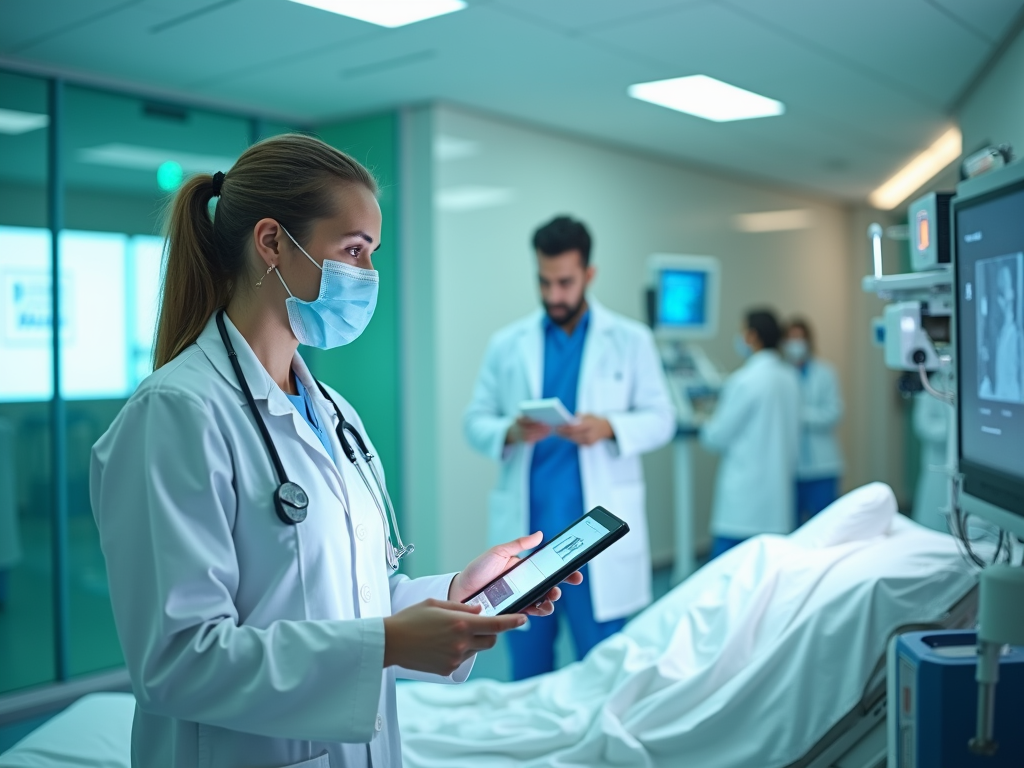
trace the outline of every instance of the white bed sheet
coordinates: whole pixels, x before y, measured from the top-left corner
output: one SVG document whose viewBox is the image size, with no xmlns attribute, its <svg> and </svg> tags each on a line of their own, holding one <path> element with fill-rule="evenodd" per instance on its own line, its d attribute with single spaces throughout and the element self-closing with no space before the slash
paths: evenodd
<svg viewBox="0 0 1024 768">
<path fill-rule="evenodd" d="M 130 744 L 135 705 L 134 695 L 126 693 L 98 693 L 85 696 L 31 733 L 0 757 L 0 768 L 130 768 Z"/>
<path fill-rule="evenodd" d="M 398 700 L 406 768 L 503 768 L 507 766 L 699 766 L 703 768 L 775 768 L 796 761 L 857 703 L 890 634 L 902 625 L 935 621 L 976 583 L 976 571 L 964 562 L 952 537 L 922 528 L 895 514 L 895 501 L 886 485 L 874 484 L 852 493 L 790 537 L 764 536 L 745 543 L 703 568 L 579 662 L 555 673 L 519 683 L 477 681 L 454 687 L 415 683 L 399 685 Z M 93 694 L 82 699 L 0 756 L 0 768 L 128 768 L 134 699 L 130 694 Z"/>
<path fill-rule="evenodd" d="M 508 684 L 482 680 L 454 687 L 413 684 L 399 686 L 398 701 L 405 768 L 548 766 L 698 766 L 702 768 L 780 768 L 800 758 L 858 702 L 892 631 L 908 624 L 936 621 L 976 584 L 976 571 L 964 561 L 952 537 L 925 529 L 899 516 L 889 487 L 874 483 L 850 494 L 795 535 L 754 538 L 712 562 L 592 651 L 582 662 L 531 680 Z"/>
</svg>

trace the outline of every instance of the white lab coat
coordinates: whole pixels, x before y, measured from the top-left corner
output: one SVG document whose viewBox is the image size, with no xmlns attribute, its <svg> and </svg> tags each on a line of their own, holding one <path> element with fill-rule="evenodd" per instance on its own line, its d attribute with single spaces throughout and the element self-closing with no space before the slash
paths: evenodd
<svg viewBox="0 0 1024 768">
<path fill-rule="evenodd" d="M 651 602 L 651 568 L 641 454 L 661 447 L 674 437 L 676 417 L 650 329 L 608 310 L 595 301 L 590 301 L 590 317 L 578 381 L 577 411 L 608 418 L 616 438 L 578 449 L 585 510 L 600 505 L 627 522 L 631 533 L 590 562 L 589 582 L 596 621 L 605 621 L 625 617 Z M 501 463 L 500 479 L 489 500 L 489 536 L 492 544 L 510 540 L 529 533 L 529 477 L 533 448 L 527 445 L 505 446 L 506 433 L 518 414 L 520 402 L 541 397 L 544 349 L 543 312 L 538 311 L 496 333 L 490 341 L 463 423 L 467 440 L 473 449 Z"/>
<path fill-rule="evenodd" d="M 935 530 L 945 532 L 949 531 L 945 511 L 949 506 L 949 476 L 945 470 L 948 463 L 948 440 L 953 408 L 925 392 L 915 394 L 912 418 L 914 431 L 920 442 L 920 470 L 912 510 L 912 517 L 915 522 Z M 940 375 L 932 374 L 929 378 L 933 388 L 945 392 L 947 387 Z"/>
<path fill-rule="evenodd" d="M 800 426 L 799 387 L 796 370 L 772 350 L 762 350 L 753 354 L 725 383 L 715 413 L 701 431 L 701 443 L 709 449 L 723 454 L 717 475 L 711 527 L 714 535 L 742 539 L 764 533 L 786 534 L 794 529 L 794 489 Z"/>
<path fill-rule="evenodd" d="M 280 522 L 271 497 L 279 482 L 212 318 L 196 343 L 146 379 L 93 449 L 91 499 L 106 560 L 116 626 L 138 703 L 132 735 L 133 765 L 148 768 L 274 768 L 298 764 L 318 768 L 401 765 L 394 687 L 396 675 L 431 678 L 383 667 L 384 616 L 430 597 L 445 599 L 452 575 L 421 579 L 389 578 L 384 553 L 384 528 L 376 506 L 337 442 L 334 410 L 322 397 L 297 353 L 292 366 L 329 430 L 337 465 L 231 323 L 226 324 L 245 376 L 290 479 L 305 489 L 310 501 L 307 520 L 294 527 Z M 344 399 L 332 392 L 346 418 L 365 436 L 360 418 Z M 451 679 L 463 681 L 470 671 L 468 662 Z"/>
<path fill-rule="evenodd" d="M 810 480 L 842 476 L 843 462 L 834 430 L 842 416 L 844 407 L 836 372 L 829 363 L 812 357 L 807 362 L 804 370 L 798 372 L 800 387 L 800 420 L 801 424 L 797 471 L 797 480 Z"/>
</svg>

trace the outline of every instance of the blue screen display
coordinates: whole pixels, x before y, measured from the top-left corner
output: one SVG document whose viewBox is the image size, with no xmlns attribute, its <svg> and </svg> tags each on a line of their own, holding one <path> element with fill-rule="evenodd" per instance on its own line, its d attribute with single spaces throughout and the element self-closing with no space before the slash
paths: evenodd
<svg viewBox="0 0 1024 768">
<path fill-rule="evenodd" d="M 659 307 L 657 320 L 659 325 L 678 327 L 691 327 L 704 325 L 706 321 L 706 301 L 707 273 L 703 271 L 675 270 L 663 270 L 660 275 Z"/>
</svg>

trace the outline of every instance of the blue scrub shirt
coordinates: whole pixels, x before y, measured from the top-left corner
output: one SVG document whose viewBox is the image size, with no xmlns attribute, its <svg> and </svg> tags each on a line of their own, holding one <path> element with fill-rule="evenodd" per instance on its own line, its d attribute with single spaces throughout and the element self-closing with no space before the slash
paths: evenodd
<svg viewBox="0 0 1024 768">
<path fill-rule="evenodd" d="M 530 471 L 530 531 L 542 530 L 548 540 L 584 514 L 584 506 L 578 447 L 574 442 L 553 435 L 535 444 Z M 544 340 L 543 383 L 542 398 L 558 397 L 570 413 L 575 413 L 577 408 L 577 392 L 584 344 L 589 324 L 589 311 L 580 319 L 571 336 L 546 316 L 543 320 Z"/>
</svg>

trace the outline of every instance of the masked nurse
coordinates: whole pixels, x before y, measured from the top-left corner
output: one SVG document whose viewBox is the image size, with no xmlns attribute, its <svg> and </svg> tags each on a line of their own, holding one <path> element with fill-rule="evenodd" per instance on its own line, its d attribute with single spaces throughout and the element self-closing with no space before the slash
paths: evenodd
<svg viewBox="0 0 1024 768">
<path fill-rule="evenodd" d="M 539 544 L 540 533 L 492 548 L 457 573 L 411 580 L 395 574 L 382 467 L 364 457 L 376 453 L 354 408 L 334 390 L 318 385 L 297 352 L 298 343 L 329 350 L 357 339 L 372 317 L 379 283 L 371 256 L 380 243 L 381 221 L 374 178 L 355 160 L 310 136 L 285 135 L 251 146 L 226 174 L 198 175 L 184 182 L 173 204 L 153 374 L 142 383 L 92 451 L 91 498 L 105 556 L 116 625 L 137 701 L 132 737 L 132 765 L 149 768 L 238 768 L 398 766 L 402 763 L 394 691 L 397 676 L 451 683 L 466 680 L 476 652 L 493 646 L 498 634 L 522 625 L 524 616 L 482 617 L 461 602 L 516 562 L 516 554 Z M 560 593 L 557 588 L 528 612 L 547 616 Z"/>
</svg>

